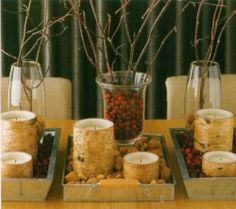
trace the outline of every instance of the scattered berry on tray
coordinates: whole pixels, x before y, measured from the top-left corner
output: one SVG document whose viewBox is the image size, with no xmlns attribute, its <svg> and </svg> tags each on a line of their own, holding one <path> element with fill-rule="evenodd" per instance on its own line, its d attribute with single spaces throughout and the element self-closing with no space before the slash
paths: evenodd
<svg viewBox="0 0 236 209">
<path fill-rule="evenodd" d="M 39 142 L 38 149 L 38 156 L 36 165 L 34 165 L 34 177 L 37 178 L 45 178 L 47 177 L 48 169 L 50 161 L 50 157 L 53 143 L 53 138 L 55 137 L 50 134 L 46 134 L 43 139 L 43 140 Z"/>
</svg>

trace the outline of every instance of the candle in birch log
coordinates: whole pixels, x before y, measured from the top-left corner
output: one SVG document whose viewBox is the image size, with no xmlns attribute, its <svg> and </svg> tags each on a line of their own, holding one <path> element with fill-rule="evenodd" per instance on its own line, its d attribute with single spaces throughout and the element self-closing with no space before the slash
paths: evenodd
<svg viewBox="0 0 236 209">
<path fill-rule="evenodd" d="M 1 169 L 3 178 L 29 178 L 33 176 L 33 168 L 32 157 L 30 154 L 23 152 L 4 152 L 6 153 L 2 153 L 2 167 Z"/>
<path fill-rule="evenodd" d="M 218 176 L 236 176 L 236 154 L 226 151 L 208 151 L 210 152 L 206 152 L 203 156 L 202 165 L 202 171 L 208 176 L 213 176 L 211 177 Z"/>
<path fill-rule="evenodd" d="M 31 154 L 34 162 L 35 162 L 37 158 L 38 148 L 38 127 L 36 119 L 36 115 L 32 112 L 26 111 L 9 111 L 1 114 L 1 121 L 2 135 L 1 146 L 2 152 L 9 152 L 20 151 L 25 152 Z"/>
<path fill-rule="evenodd" d="M 233 145 L 233 115 L 231 112 L 221 109 L 202 109 L 196 112 L 196 119 L 194 122 L 194 148 L 199 151 L 204 152 L 214 150 L 232 151 Z"/>
<path fill-rule="evenodd" d="M 94 118 L 87 119 L 81 120 L 74 124 L 73 139 L 73 168 L 76 173 L 83 176 L 90 177 L 95 177 L 100 174 L 107 175 L 111 173 L 113 168 L 115 147 L 114 132 L 113 122 L 104 119 Z"/>
<path fill-rule="evenodd" d="M 124 158 L 123 173 L 125 178 L 130 179 L 135 179 L 142 183 L 149 183 L 153 180 L 157 180 L 159 176 L 159 157 L 156 155 L 152 153 L 148 152 L 134 152 L 125 155 Z"/>
</svg>

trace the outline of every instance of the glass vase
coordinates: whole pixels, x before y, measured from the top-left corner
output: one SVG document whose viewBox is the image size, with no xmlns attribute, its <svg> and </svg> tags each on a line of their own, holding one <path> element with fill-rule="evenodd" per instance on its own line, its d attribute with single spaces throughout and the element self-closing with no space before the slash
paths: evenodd
<svg viewBox="0 0 236 209">
<path fill-rule="evenodd" d="M 151 76 L 144 73 L 138 72 L 134 73 L 129 71 L 116 71 L 111 74 L 107 73 L 100 75 L 95 80 L 102 89 L 103 95 L 103 104 L 104 118 L 110 120 L 114 123 L 115 140 L 116 140 L 118 144 L 123 145 L 132 144 L 136 138 L 138 138 L 142 133 L 143 129 L 145 109 L 145 105 L 146 87 L 150 84 L 151 80 Z"/>
<path fill-rule="evenodd" d="M 8 97 L 8 110 L 23 110 L 33 112 L 36 114 L 39 125 L 39 138 L 43 135 L 45 124 L 45 116 L 46 112 L 45 103 L 45 91 L 44 87 L 43 76 L 40 64 L 34 61 L 22 61 L 20 66 L 16 63 L 12 64 L 9 78 Z"/>
<path fill-rule="evenodd" d="M 215 62 L 209 62 L 208 64 L 203 60 L 199 61 L 195 61 L 191 63 L 187 81 L 185 93 L 185 109 L 184 107 L 185 115 L 185 122 L 187 130 L 193 130 L 193 122 L 195 118 L 196 111 L 200 109 L 209 108 L 221 108 L 221 74 L 219 65 Z"/>
</svg>

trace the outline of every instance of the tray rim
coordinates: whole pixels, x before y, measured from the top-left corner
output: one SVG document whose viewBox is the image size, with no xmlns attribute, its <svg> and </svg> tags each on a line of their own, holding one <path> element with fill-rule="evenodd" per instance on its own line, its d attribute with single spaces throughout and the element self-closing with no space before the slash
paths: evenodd
<svg viewBox="0 0 236 209">
<path fill-rule="evenodd" d="M 188 172 L 186 164 L 178 141 L 176 137 L 175 132 L 180 131 L 186 131 L 186 128 L 169 128 L 171 134 L 172 140 L 173 141 L 175 146 L 176 152 L 175 152 L 177 157 L 179 169 L 180 169 L 181 175 L 183 179 L 183 180 L 188 181 L 193 179 L 196 180 L 203 181 L 215 179 L 220 179 L 224 180 L 225 179 L 230 180 L 228 179 L 236 180 L 236 177 L 197 177 L 193 178 L 189 176 L 189 172 Z M 234 133 L 236 131 L 235 127 L 234 129 Z"/>
<path fill-rule="evenodd" d="M 30 178 L 1 178 L 1 182 L 6 182 L 23 181 L 21 182 L 28 181 L 53 181 L 54 173 L 55 175 L 56 160 L 57 152 L 60 139 L 61 128 L 46 128 L 44 133 L 52 131 L 56 133 L 55 134 L 52 146 L 52 150 L 51 152 L 47 176 L 46 178 L 38 178 L 34 177 Z"/>
<path fill-rule="evenodd" d="M 176 180 L 175 173 L 173 169 L 173 164 L 171 160 L 170 155 L 166 142 L 164 135 L 160 133 L 143 133 L 142 136 L 155 136 L 159 137 L 159 141 L 160 140 L 163 147 L 164 154 L 166 159 L 167 163 L 171 170 L 171 183 L 161 184 L 144 184 L 142 183 L 137 186 L 139 187 L 155 187 L 161 185 L 168 186 L 172 186 L 175 188 L 176 184 Z M 70 134 L 67 141 L 65 155 L 64 154 L 63 166 L 62 181 L 61 185 L 64 187 L 89 187 L 97 185 L 95 184 L 65 184 L 64 181 L 65 176 L 66 172 L 66 167 L 67 157 L 69 153 L 69 149 L 71 145 L 73 139 L 73 135 L 71 134 Z M 174 190 L 175 193 L 175 189 Z"/>
</svg>

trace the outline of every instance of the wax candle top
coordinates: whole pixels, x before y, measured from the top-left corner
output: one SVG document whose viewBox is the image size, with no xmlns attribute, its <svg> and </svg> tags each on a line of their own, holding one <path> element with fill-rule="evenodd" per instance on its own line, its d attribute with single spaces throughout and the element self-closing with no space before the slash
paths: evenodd
<svg viewBox="0 0 236 209">
<path fill-rule="evenodd" d="M 79 121 L 75 123 L 75 127 L 78 129 L 85 130 L 98 130 L 105 129 L 113 127 L 113 122 L 110 121 L 105 119 L 93 118 L 87 118 L 89 119 L 84 119 Z"/>
<path fill-rule="evenodd" d="M 31 159 L 32 161 L 32 156 L 30 154 L 23 152 L 4 152 L 6 153 L 2 153 L 2 164 L 6 164 L 10 165 L 10 164 L 14 165 L 19 164 L 23 164 L 29 162 Z"/>
<path fill-rule="evenodd" d="M 218 163 L 230 163 L 235 162 L 236 164 L 236 154 L 232 153 L 233 152 L 223 151 L 208 151 L 210 152 L 206 152 L 203 156 L 203 158 L 204 158 L 208 161 Z"/>
<path fill-rule="evenodd" d="M 25 111 L 9 111 L 7 112 L 3 112 L 1 115 L 1 119 L 7 121 L 25 121 L 32 120 L 36 118 L 36 116 L 33 112 Z"/>
<path fill-rule="evenodd" d="M 154 163 L 158 161 L 159 157 L 156 155 L 152 153 L 148 152 L 134 152 L 132 153 L 127 154 L 124 156 L 124 160 L 125 160 L 130 163 L 141 165 Z"/>
<path fill-rule="evenodd" d="M 233 113 L 222 109 L 215 109 L 211 108 L 209 109 L 201 109 L 196 112 L 197 115 L 203 118 L 210 119 L 224 119 L 233 117 Z"/>
</svg>

